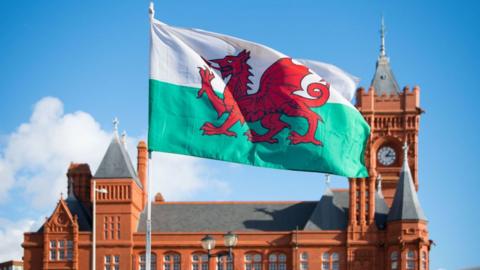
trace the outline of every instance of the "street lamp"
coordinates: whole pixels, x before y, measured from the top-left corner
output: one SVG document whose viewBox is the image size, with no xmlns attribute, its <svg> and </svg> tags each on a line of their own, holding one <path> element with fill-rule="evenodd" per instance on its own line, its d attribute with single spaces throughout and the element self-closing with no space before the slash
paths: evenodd
<svg viewBox="0 0 480 270">
<path fill-rule="evenodd" d="M 238 241 L 238 237 L 237 235 L 230 231 L 228 233 L 224 235 L 224 243 L 227 248 L 228 246 L 229 251 L 228 252 L 229 259 L 233 258 L 232 257 L 232 250 L 235 245 L 236 247 L 236 245 Z"/>
<path fill-rule="evenodd" d="M 210 251 L 215 248 L 215 246 L 216 242 L 214 238 L 209 235 L 206 235 L 205 237 L 201 239 L 201 243 L 204 250 L 207 250 L 208 254 L 208 258 L 212 257 L 211 256 Z"/>
<path fill-rule="evenodd" d="M 97 189 L 96 187 L 96 183 L 97 182 L 93 181 L 93 209 L 92 214 L 93 218 L 92 239 L 92 270 L 96 270 L 96 193 L 106 194 L 109 192 L 104 188 Z"/>
<path fill-rule="evenodd" d="M 228 252 L 226 253 L 218 254 L 219 259 L 224 256 L 227 256 L 228 260 L 227 262 L 231 260 L 232 260 L 232 251 L 233 247 L 237 244 L 238 240 L 238 236 L 232 232 L 230 231 L 224 235 L 224 243 L 227 248 L 228 248 Z M 210 258 L 214 256 L 212 255 L 211 254 L 211 249 L 212 251 L 215 247 L 216 242 L 214 238 L 209 235 L 207 235 L 201 239 L 201 244 L 204 250 L 206 250 L 208 255 L 208 261 L 210 261 Z"/>
</svg>

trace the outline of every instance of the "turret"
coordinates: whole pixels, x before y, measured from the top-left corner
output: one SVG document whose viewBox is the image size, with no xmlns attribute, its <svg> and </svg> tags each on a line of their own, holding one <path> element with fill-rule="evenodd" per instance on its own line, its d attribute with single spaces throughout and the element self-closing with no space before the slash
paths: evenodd
<svg viewBox="0 0 480 270">
<path fill-rule="evenodd" d="M 428 256 L 430 245 L 427 227 L 427 220 L 419 201 L 410 170 L 407 157 L 408 153 L 408 147 L 406 142 L 403 147 L 404 160 L 392 205 L 389 212 L 387 220 L 387 259 L 392 267 L 391 269 L 396 269 L 400 270 L 407 269 L 428 269 Z"/>
</svg>

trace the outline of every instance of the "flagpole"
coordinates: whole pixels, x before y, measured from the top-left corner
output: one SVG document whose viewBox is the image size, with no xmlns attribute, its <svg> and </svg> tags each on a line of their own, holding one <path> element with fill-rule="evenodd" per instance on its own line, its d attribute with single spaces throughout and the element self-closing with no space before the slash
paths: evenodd
<svg viewBox="0 0 480 270">
<path fill-rule="evenodd" d="M 147 188 L 147 209 L 146 230 L 146 257 L 145 261 L 146 265 L 146 270 L 151 270 L 151 199 L 150 201 L 151 193 L 150 181 L 151 173 L 151 158 L 152 154 L 150 150 L 148 153 L 148 157 Z"/>
<path fill-rule="evenodd" d="M 146 231 L 146 256 L 145 258 L 146 270 L 151 270 L 151 198 L 151 186 L 150 182 L 151 174 L 151 163 L 152 153 L 149 149 L 148 153 L 147 186 L 147 208 Z M 155 13 L 153 0 L 151 0 L 149 6 L 150 25 L 152 24 L 154 19 L 154 13 Z"/>
</svg>

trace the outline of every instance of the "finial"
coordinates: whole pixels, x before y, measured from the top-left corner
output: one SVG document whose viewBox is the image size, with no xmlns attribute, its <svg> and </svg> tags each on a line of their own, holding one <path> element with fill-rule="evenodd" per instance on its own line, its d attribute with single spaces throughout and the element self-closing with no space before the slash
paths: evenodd
<svg viewBox="0 0 480 270">
<path fill-rule="evenodd" d="M 330 188 L 330 174 L 325 174 L 325 183 L 327 188 Z"/>
<path fill-rule="evenodd" d="M 385 35 L 386 31 L 384 23 L 384 18 L 382 14 L 381 21 L 381 28 L 380 30 L 381 38 L 380 55 L 381 57 L 386 55 L 385 50 Z"/>
<path fill-rule="evenodd" d="M 153 1 L 150 1 L 149 7 L 149 11 L 150 19 L 153 20 L 154 18 L 155 11 L 154 9 L 154 5 Z"/>
<path fill-rule="evenodd" d="M 114 133 L 117 137 L 118 135 L 118 129 L 119 121 L 117 117 L 115 117 L 112 123 L 113 123 L 114 131 Z"/>
<path fill-rule="evenodd" d="M 63 192 L 61 192 L 60 195 L 60 199 L 63 200 Z"/>
<path fill-rule="evenodd" d="M 126 146 L 126 140 L 127 134 L 125 130 L 124 130 L 121 135 L 121 141 L 124 146 L 125 148 Z"/>
<path fill-rule="evenodd" d="M 408 149 L 409 149 L 407 141 L 405 140 L 404 144 L 402 148 L 404 151 L 404 162 L 408 162 Z"/>
</svg>

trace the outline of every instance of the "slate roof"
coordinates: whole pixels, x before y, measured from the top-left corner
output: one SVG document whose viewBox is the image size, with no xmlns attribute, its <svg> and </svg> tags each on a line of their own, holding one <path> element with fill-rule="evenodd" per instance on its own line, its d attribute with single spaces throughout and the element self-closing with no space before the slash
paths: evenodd
<svg viewBox="0 0 480 270">
<path fill-rule="evenodd" d="M 82 203 L 75 198 L 75 196 L 71 197 L 69 196 L 65 201 L 72 215 L 73 216 L 77 215 L 78 219 L 79 231 L 92 231 L 92 222 L 91 215 L 85 208 Z"/>
<path fill-rule="evenodd" d="M 77 220 L 79 227 L 79 231 L 92 231 L 92 220 L 91 215 L 83 205 L 75 196 L 70 194 L 65 200 L 65 202 L 73 218 L 76 214 L 78 219 Z M 38 230 L 39 233 L 43 232 L 45 223 Z"/>
<path fill-rule="evenodd" d="M 390 67 L 389 59 L 384 55 L 380 55 L 377 61 L 375 73 L 371 84 L 374 88 L 377 95 L 387 94 L 386 95 L 396 94 L 400 93 L 400 88 Z"/>
<path fill-rule="evenodd" d="M 422 209 L 418 198 L 409 166 L 408 161 L 404 161 L 401 171 L 399 180 L 397 186 L 393 201 L 392 206 L 388 215 L 388 221 L 407 220 L 419 220 L 428 221 Z M 404 160 L 408 160 L 406 157 Z"/>
<path fill-rule="evenodd" d="M 342 190 L 324 194 L 319 201 L 279 202 L 227 202 L 201 203 L 195 202 L 189 203 L 185 202 L 179 203 L 162 203 L 152 204 L 152 232 L 196 232 L 219 231 L 291 231 L 296 229 L 303 230 L 343 230 L 347 229 L 349 201 L 348 191 Z M 383 199 L 376 195 L 376 213 L 375 217 L 378 227 L 384 229 L 387 215 L 389 210 Z M 145 232 L 146 211 L 141 214 L 138 230 L 140 232 Z"/>
<path fill-rule="evenodd" d="M 100 179 L 124 179 L 122 178 L 134 179 L 137 185 L 143 188 L 141 183 L 138 178 L 128 153 L 123 145 L 120 141 L 117 135 L 114 136 L 93 178 Z"/>
</svg>

